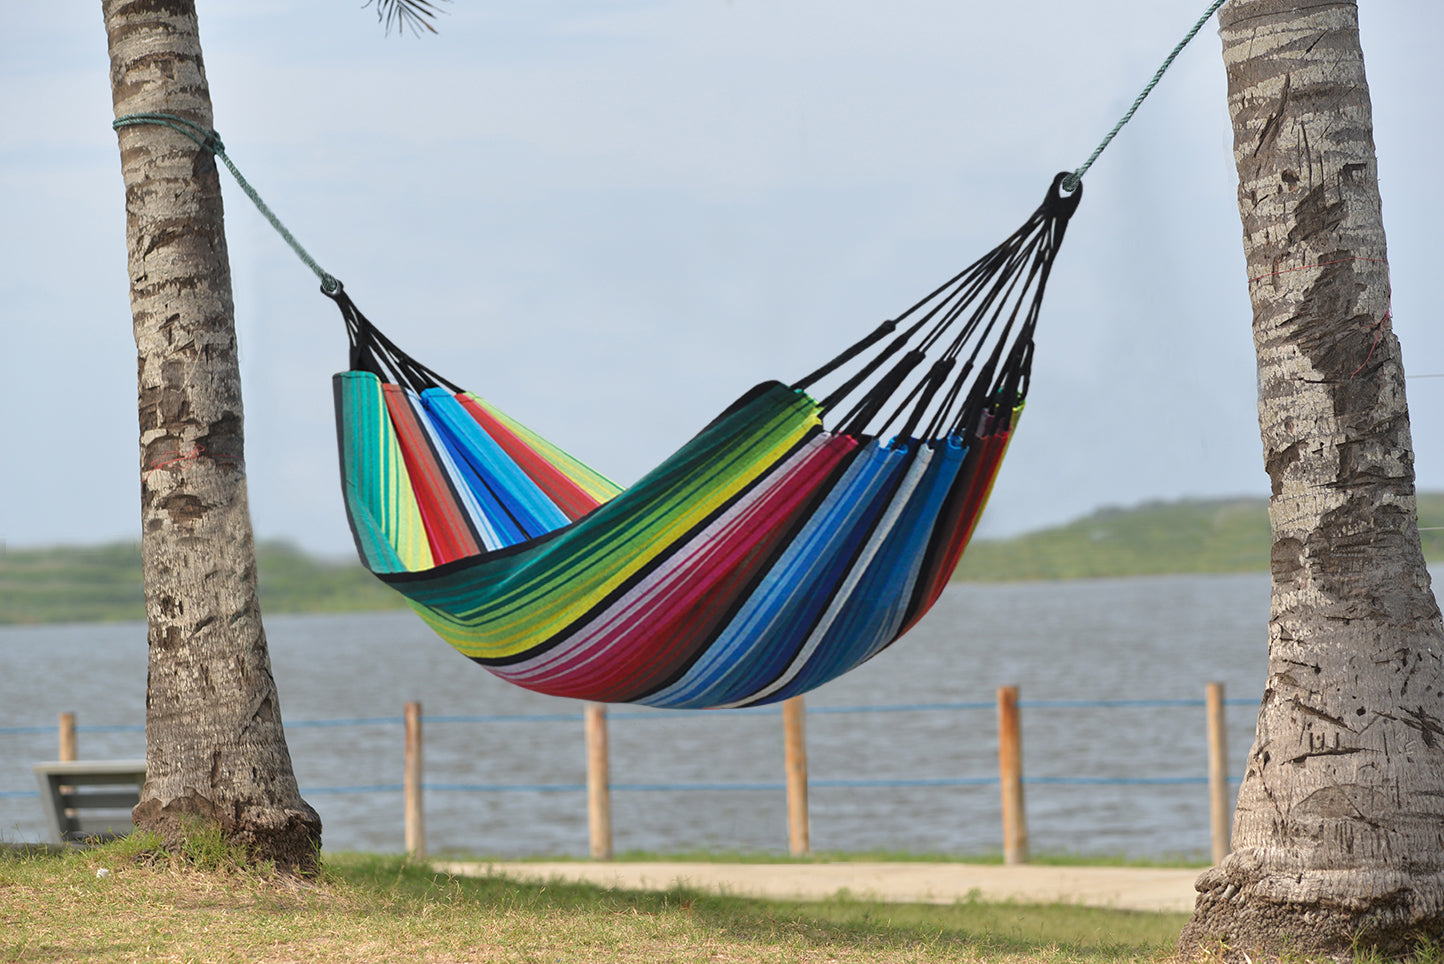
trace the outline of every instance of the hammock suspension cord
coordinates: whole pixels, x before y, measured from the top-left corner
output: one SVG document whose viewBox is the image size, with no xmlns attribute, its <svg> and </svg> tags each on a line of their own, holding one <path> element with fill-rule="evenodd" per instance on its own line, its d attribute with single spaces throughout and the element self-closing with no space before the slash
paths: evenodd
<svg viewBox="0 0 1444 964">
<path fill-rule="evenodd" d="M 821 401 L 821 410 L 835 414 L 834 430 L 853 435 L 893 436 L 901 444 L 916 436 L 965 435 L 989 407 L 1010 406 L 1027 391 L 1034 332 L 1047 280 L 1069 218 L 1081 201 L 1081 186 L 1068 194 L 1060 189 L 1066 173 L 1056 175 L 1043 203 L 1025 223 L 1007 239 L 893 319 L 883 322 L 877 329 L 790 387 L 803 392 L 865 357 L 860 367 Z M 915 374 L 936 350 L 936 356 L 922 375 Z"/>
<path fill-rule="evenodd" d="M 486 401 L 407 355 L 361 314 L 338 280 L 321 269 L 228 160 L 218 135 L 185 118 L 159 112 L 117 118 L 116 130 L 143 123 L 169 127 L 222 160 L 245 192 L 336 302 L 350 337 L 351 366 L 333 378 L 343 502 L 365 568 L 406 596 L 421 618 L 464 655 L 508 681 L 548 695 L 675 708 L 740 706 L 780 701 L 815 688 L 867 661 L 903 636 L 938 601 L 977 526 L 1026 399 L 1042 297 L 1069 220 L 1081 201 L 1083 173 L 1132 114 L 1131 110 L 1081 169 L 1056 174 L 1041 205 L 1003 242 L 797 384 L 766 381 L 750 390 L 637 482 L 623 489 Z"/>
<path fill-rule="evenodd" d="M 340 290 L 340 282 L 323 269 L 319 265 L 273 212 L 226 154 L 223 142 L 216 130 L 208 130 L 185 118 L 172 114 L 160 112 L 141 112 L 122 116 L 113 122 L 112 127 L 117 131 L 126 127 L 144 125 L 163 126 L 179 132 L 222 161 L 242 189 L 266 219 L 298 256 L 320 280 L 322 291 L 328 294 Z"/>
<path fill-rule="evenodd" d="M 341 282 L 322 268 L 274 213 L 227 155 L 219 133 L 212 129 L 207 129 L 184 117 L 164 112 L 142 112 L 124 115 L 113 121 L 112 128 L 118 131 L 126 127 L 142 125 L 163 126 L 179 132 L 222 161 L 255 206 L 299 258 L 320 279 L 322 292 L 333 296 L 341 293 Z M 1062 179 L 1060 187 L 1064 193 L 1073 193 L 1079 188 L 1083 176 L 1126 123 L 1130 120 L 1176 58 L 1226 0 L 1212 0 L 1206 11 L 1173 49 L 1122 117 L 1082 165 Z M 893 329 L 880 329 L 872 334 L 866 344 L 859 343 L 855 348 L 859 352 L 879 340 Z M 804 382 L 820 377 L 820 373 L 814 373 Z M 835 364 L 846 362 L 846 358 L 834 359 Z"/>
</svg>

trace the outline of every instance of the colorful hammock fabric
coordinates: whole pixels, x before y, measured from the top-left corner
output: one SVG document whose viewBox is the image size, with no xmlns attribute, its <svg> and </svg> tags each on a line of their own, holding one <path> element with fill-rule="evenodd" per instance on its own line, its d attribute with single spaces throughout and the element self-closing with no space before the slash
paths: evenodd
<svg viewBox="0 0 1444 964">
<path fill-rule="evenodd" d="M 360 558 L 373 573 L 405 595 L 422 618 L 459 651 L 510 682 L 556 696 L 677 708 L 730 707 L 779 701 L 815 688 L 872 658 L 919 620 L 940 596 L 977 524 L 1023 405 L 1033 353 L 1033 334 L 1049 271 L 1082 189 L 1064 195 L 1059 174 L 1038 211 L 1010 238 L 905 312 L 793 386 L 771 381 L 749 391 L 652 472 L 625 490 L 401 351 L 363 316 L 342 290 L 333 293 L 351 333 L 351 368 L 334 379 L 343 493 Z M 820 401 L 810 391 L 834 385 Z"/>
</svg>

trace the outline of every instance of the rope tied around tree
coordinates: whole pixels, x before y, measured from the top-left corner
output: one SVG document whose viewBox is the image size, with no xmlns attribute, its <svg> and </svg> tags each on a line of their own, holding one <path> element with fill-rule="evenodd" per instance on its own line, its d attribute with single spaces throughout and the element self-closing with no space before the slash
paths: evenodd
<svg viewBox="0 0 1444 964">
<path fill-rule="evenodd" d="M 207 129 L 183 117 L 163 112 L 142 112 L 125 115 L 116 119 L 111 126 L 117 131 L 129 126 L 152 125 L 166 127 L 182 134 L 222 161 L 242 189 L 270 224 L 320 280 L 322 292 L 331 295 L 342 290 L 341 282 L 321 267 L 278 218 L 226 154 L 224 145 L 217 131 Z"/>
</svg>

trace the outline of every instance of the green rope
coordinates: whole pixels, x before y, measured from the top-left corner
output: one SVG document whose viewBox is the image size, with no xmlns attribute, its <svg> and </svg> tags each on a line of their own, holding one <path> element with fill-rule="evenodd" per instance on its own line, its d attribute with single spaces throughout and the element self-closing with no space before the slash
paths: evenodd
<svg viewBox="0 0 1444 964">
<path fill-rule="evenodd" d="M 1125 124 L 1129 122 L 1144 100 L 1161 79 L 1174 60 L 1214 14 L 1226 0 L 1214 0 L 1205 12 L 1172 51 L 1123 116 L 1102 141 L 1083 165 L 1071 174 L 1065 177 L 1060 186 L 1062 190 L 1071 193 L 1079 187 L 1083 176 Z"/>
<path fill-rule="evenodd" d="M 166 127 L 183 134 L 222 161 L 260 212 L 300 258 L 318 276 L 323 291 L 331 295 L 342 287 L 337 279 L 321 268 L 272 211 L 225 153 L 224 145 L 216 131 L 205 129 L 189 120 L 172 114 L 156 112 L 144 112 L 121 116 L 113 122 L 112 127 L 117 130 L 125 127 L 143 125 L 156 125 Z"/>
</svg>

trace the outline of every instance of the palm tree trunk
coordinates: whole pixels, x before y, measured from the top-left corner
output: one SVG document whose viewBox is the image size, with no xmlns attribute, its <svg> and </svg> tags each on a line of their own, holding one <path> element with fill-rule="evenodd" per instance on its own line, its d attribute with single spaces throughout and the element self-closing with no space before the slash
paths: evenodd
<svg viewBox="0 0 1444 964">
<path fill-rule="evenodd" d="M 219 826 L 226 839 L 245 848 L 254 858 L 305 871 L 314 868 L 320 844 L 320 818 L 300 797 L 286 744 L 257 599 L 253 539 L 247 506 L 241 400 L 230 279 L 215 158 L 182 134 L 158 125 L 122 128 L 119 143 L 125 189 L 132 311 L 138 358 L 142 531 L 149 653 L 146 738 L 148 778 L 134 818 L 175 846 L 200 825 Z M 116 116 L 148 111 L 173 113 L 211 130 L 211 109 L 192 0 L 102 0 L 111 61 L 112 95 Z"/>
<path fill-rule="evenodd" d="M 1196 911 L 1179 944 L 1186 955 L 1220 947 L 1235 956 L 1282 950 L 1340 953 L 1359 943 L 1392 951 L 1407 949 L 1418 936 L 1444 934 L 1444 633 L 1418 537 L 1410 432 L 1400 348 L 1389 324 L 1389 279 L 1368 93 L 1354 3 L 1337 0 L 1231 0 L 1220 13 L 1258 364 L 1260 429 L 1272 493 L 1272 592 L 1267 683 L 1235 815 L 1233 854 L 1199 878 Z"/>
</svg>

